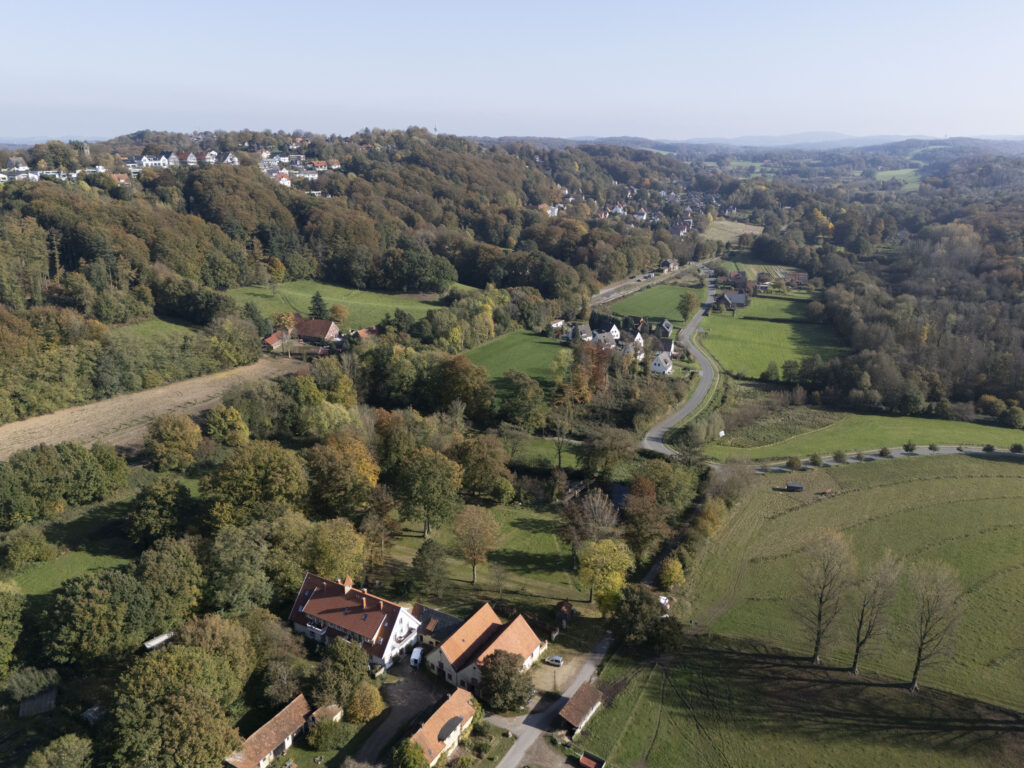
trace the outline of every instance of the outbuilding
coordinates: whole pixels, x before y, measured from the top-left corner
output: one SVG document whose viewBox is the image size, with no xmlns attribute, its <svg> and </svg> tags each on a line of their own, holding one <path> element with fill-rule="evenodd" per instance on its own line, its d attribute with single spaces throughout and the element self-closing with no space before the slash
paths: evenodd
<svg viewBox="0 0 1024 768">
<path fill-rule="evenodd" d="M 804 492 L 804 486 L 802 483 L 788 482 L 786 484 L 786 492 Z"/>
</svg>

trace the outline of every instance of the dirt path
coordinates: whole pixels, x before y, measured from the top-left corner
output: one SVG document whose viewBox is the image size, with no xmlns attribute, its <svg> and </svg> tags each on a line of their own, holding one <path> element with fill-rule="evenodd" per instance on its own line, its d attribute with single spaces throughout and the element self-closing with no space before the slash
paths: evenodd
<svg viewBox="0 0 1024 768">
<path fill-rule="evenodd" d="M 301 361 L 284 358 L 263 357 L 254 364 L 92 403 L 0 426 L 0 462 L 14 453 L 41 443 L 79 442 L 87 445 L 99 440 L 124 448 L 141 447 L 147 425 L 156 415 L 172 411 L 195 415 L 215 406 L 226 391 L 236 384 L 249 380 L 271 378 L 296 371 L 304 365 Z"/>
</svg>

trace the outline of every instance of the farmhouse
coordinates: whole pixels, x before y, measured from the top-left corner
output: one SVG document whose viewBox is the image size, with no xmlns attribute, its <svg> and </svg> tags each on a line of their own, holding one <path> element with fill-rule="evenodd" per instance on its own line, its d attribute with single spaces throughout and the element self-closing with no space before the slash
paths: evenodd
<svg viewBox="0 0 1024 768">
<path fill-rule="evenodd" d="M 266 348 L 272 351 L 278 350 L 283 345 L 284 339 L 282 332 L 276 331 L 269 336 L 263 339 L 263 343 Z"/>
<path fill-rule="evenodd" d="M 746 293 L 732 292 L 723 292 L 716 297 L 716 306 L 725 309 L 734 309 L 747 306 L 748 300 Z"/>
<path fill-rule="evenodd" d="M 307 572 L 288 617 L 296 632 L 322 644 L 339 637 L 346 641 L 359 643 L 370 657 L 370 663 L 389 668 L 400 654 L 414 642 L 419 622 L 409 611 L 395 603 L 373 595 L 366 590 L 355 588 L 351 576 L 343 580 L 331 581 Z"/>
<path fill-rule="evenodd" d="M 593 686 L 585 681 L 559 712 L 559 716 L 573 729 L 573 736 L 583 728 L 602 703 L 602 694 Z"/>
<path fill-rule="evenodd" d="M 250 736 L 237 751 L 225 758 L 225 763 L 233 768 L 267 768 L 275 759 L 286 752 L 292 745 L 295 739 L 314 723 L 324 720 L 338 721 L 342 715 L 342 709 L 336 706 L 322 707 L 314 712 L 303 694 L 299 694 L 285 707 Z"/>
<path fill-rule="evenodd" d="M 666 352 L 660 352 L 651 362 L 651 372 L 667 375 L 671 375 L 673 371 L 673 363 L 670 355 Z"/>
<path fill-rule="evenodd" d="M 474 691 L 480 679 L 480 664 L 496 651 L 503 650 L 523 657 L 524 670 L 532 665 L 548 645 L 540 640 L 521 614 L 508 624 L 503 624 L 489 604 L 485 604 L 475 613 L 445 641 L 427 655 L 428 668 L 451 684 Z"/>
<path fill-rule="evenodd" d="M 423 751 L 430 768 L 437 764 L 443 755 L 457 745 L 461 736 L 472 724 L 476 711 L 472 695 L 464 689 L 456 689 L 449 697 L 427 720 L 411 738 L 412 742 L 418 745 Z"/>
<path fill-rule="evenodd" d="M 338 326 L 333 321 L 329 320 L 306 319 L 296 314 L 293 334 L 308 343 L 325 344 L 337 339 L 340 333 Z"/>
</svg>

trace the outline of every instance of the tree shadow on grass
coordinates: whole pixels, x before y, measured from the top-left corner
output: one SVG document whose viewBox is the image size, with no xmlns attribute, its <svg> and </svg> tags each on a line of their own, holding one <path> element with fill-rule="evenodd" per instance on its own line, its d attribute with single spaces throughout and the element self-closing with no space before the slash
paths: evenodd
<svg viewBox="0 0 1024 768">
<path fill-rule="evenodd" d="M 510 527 L 529 532 L 529 533 L 557 535 L 561 525 L 560 521 L 555 519 L 525 518 L 520 518 L 509 522 Z"/>
<path fill-rule="evenodd" d="M 705 638 L 694 639 L 672 664 L 671 685 L 679 703 L 695 717 L 726 720 L 744 729 L 794 733 L 813 739 L 909 746 L 987 758 L 990 764 L 1020 764 L 1024 756 L 1024 723 L 1018 714 L 963 697 L 931 690 L 911 694 L 903 683 L 863 674 L 855 677 L 845 670 L 817 667 L 788 655 L 770 653 L 753 645 Z"/>
<path fill-rule="evenodd" d="M 556 573 L 568 570 L 571 564 L 568 555 L 553 553 L 534 553 L 517 550 L 502 549 L 489 554 L 490 561 L 515 571 Z"/>
<path fill-rule="evenodd" d="M 124 519 L 130 506 L 130 502 L 122 501 L 95 507 L 73 520 L 52 525 L 46 531 L 48 540 L 69 550 L 86 552 L 93 555 L 109 555 L 133 558 L 137 554 L 137 550 L 126 537 L 124 531 Z"/>
</svg>

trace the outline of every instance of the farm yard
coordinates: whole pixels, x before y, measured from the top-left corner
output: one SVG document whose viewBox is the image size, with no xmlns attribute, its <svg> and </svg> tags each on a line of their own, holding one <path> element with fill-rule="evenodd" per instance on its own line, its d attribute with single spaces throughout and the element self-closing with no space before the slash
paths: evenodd
<svg viewBox="0 0 1024 768">
<path fill-rule="evenodd" d="M 829 326 L 807 320 L 807 300 L 802 298 L 785 298 L 761 296 L 753 298 L 749 306 L 735 311 L 716 312 L 706 318 L 701 324 L 703 344 L 728 373 L 757 378 L 773 360 L 780 367 L 785 361 L 820 355 L 824 360 L 843 354 L 846 350 L 838 334 Z"/>
<path fill-rule="evenodd" d="M 908 565 L 934 559 L 955 567 L 963 594 L 958 604 L 963 611 L 950 660 L 923 670 L 922 686 L 1019 710 L 1024 706 L 1024 656 L 1021 652 L 1020 618 L 1024 613 L 1024 523 L 1019 516 L 1024 492 L 1024 463 L 1005 457 L 971 457 L 955 455 L 858 463 L 785 475 L 759 476 L 753 489 L 731 509 L 721 530 L 689 565 L 686 586 L 692 609 L 687 617 L 712 634 L 770 644 L 800 658 L 811 652 L 808 637 L 791 611 L 805 548 L 821 530 L 834 530 L 845 534 L 862 575 L 890 549 Z M 894 681 L 908 682 L 914 663 L 911 633 L 912 595 L 904 577 L 894 602 L 892 635 L 878 639 L 876 653 L 861 661 L 863 668 Z M 843 668 L 851 664 L 851 607 L 846 604 L 835 640 L 823 648 L 824 665 Z M 797 479 L 807 487 L 801 495 L 778 492 L 784 478 Z"/>
<path fill-rule="evenodd" d="M 230 289 L 226 292 L 241 305 L 252 300 L 264 315 L 272 318 L 282 313 L 296 312 L 306 317 L 313 293 L 320 291 L 327 305 L 342 304 L 349 310 L 347 329 L 357 329 L 372 326 L 383 320 L 386 314 L 391 313 L 397 308 L 409 313 L 418 319 L 424 317 L 427 311 L 435 306 L 436 294 L 390 294 L 346 288 L 311 280 L 284 282 L 275 288 L 267 286 L 248 286 Z"/>
<path fill-rule="evenodd" d="M 970 766 L 1019 765 L 1024 751 L 1024 742 L 1013 715 L 969 700 L 930 691 L 911 697 L 905 689 L 869 684 L 878 680 L 865 674 L 853 681 L 848 672 L 796 663 L 790 657 L 775 655 L 762 644 L 736 642 L 696 636 L 678 656 L 640 659 L 617 655 L 604 662 L 598 685 L 612 702 L 598 710 L 574 744 L 619 766 L 731 765 L 764 768 L 805 765 L 857 768 L 867 765 L 931 768 L 935 766 Z"/>
</svg>

